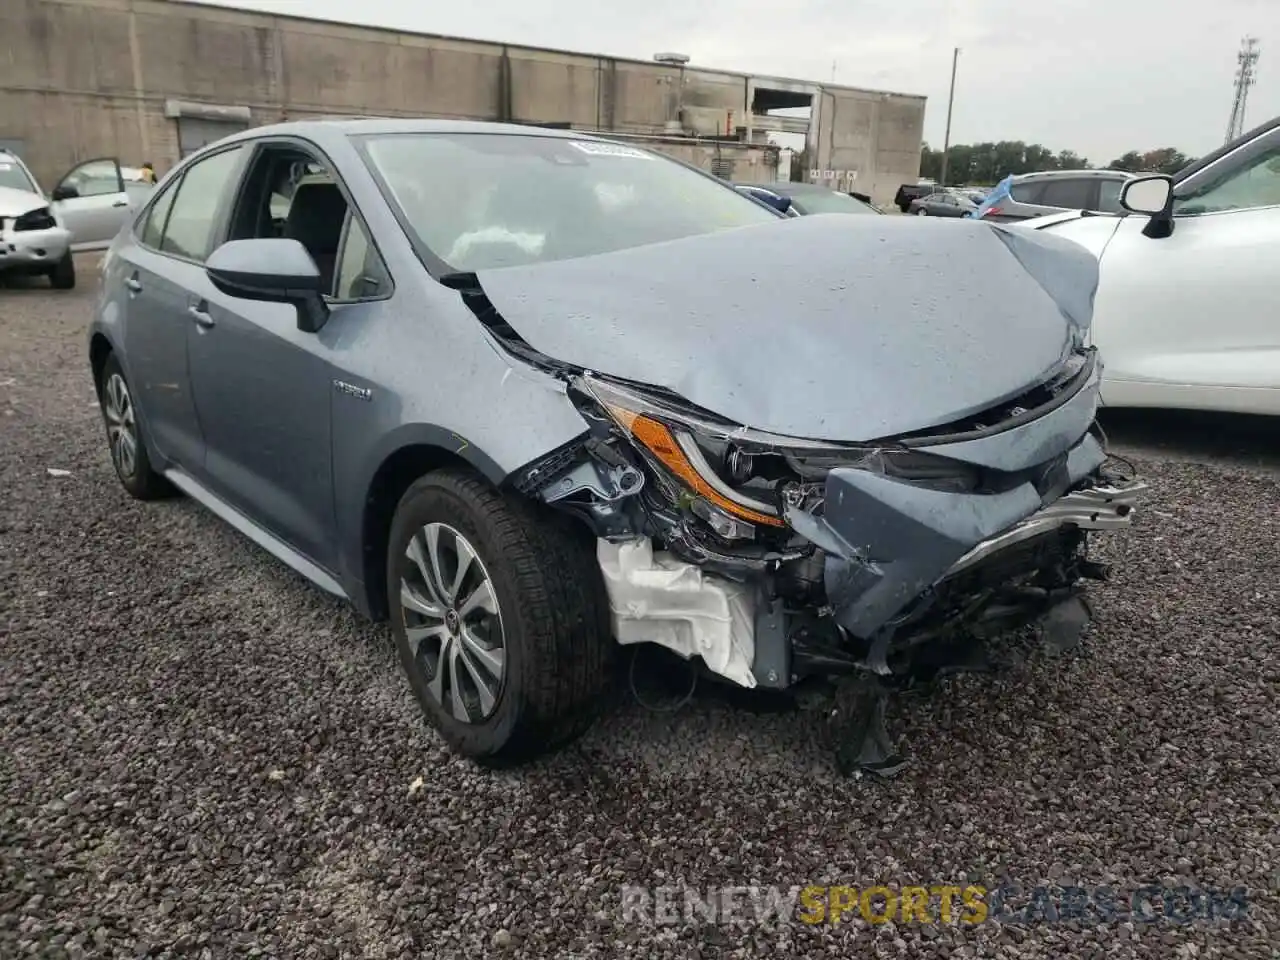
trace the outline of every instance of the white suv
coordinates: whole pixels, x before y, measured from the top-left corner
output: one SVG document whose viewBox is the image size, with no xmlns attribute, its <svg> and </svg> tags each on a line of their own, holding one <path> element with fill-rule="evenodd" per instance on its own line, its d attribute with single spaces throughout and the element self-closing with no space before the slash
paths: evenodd
<svg viewBox="0 0 1280 960">
<path fill-rule="evenodd" d="M 55 288 L 69 289 L 75 286 L 75 273 L 71 250 L 72 234 L 60 221 L 40 186 L 18 156 L 0 149 L 0 273 L 46 274 Z"/>
</svg>

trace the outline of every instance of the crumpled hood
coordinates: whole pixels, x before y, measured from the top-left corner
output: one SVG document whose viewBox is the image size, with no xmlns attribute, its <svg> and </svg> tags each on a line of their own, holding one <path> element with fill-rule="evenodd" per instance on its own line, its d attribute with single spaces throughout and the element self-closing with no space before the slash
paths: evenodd
<svg viewBox="0 0 1280 960">
<path fill-rule="evenodd" d="M 0 218 L 15 218 L 36 209 L 49 206 L 49 201 L 42 195 L 32 192 L 6 187 L 0 187 Z"/>
<path fill-rule="evenodd" d="M 980 221 L 893 217 L 813 216 L 574 259 L 479 271 L 476 276 L 499 315 L 534 348 L 561 361 L 593 371 L 661 387 L 737 423 L 788 436 L 857 442 L 948 423 L 1014 397 L 1054 373 L 1088 328 L 1098 273 L 1096 259 L 1071 242 L 1034 231 L 1013 231 Z"/>
</svg>

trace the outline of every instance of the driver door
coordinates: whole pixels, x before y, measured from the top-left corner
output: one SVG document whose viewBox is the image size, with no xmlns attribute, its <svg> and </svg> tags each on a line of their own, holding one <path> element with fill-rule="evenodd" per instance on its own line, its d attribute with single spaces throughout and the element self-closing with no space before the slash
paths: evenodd
<svg viewBox="0 0 1280 960">
<path fill-rule="evenodd" d="M 1095 307 L 1094 340 L 1107 364 L 1104 399 L 1108 404 L 1231 410 L 1241 412 L 1275 412 L 1280 381 L 1280 236 L 1280 133 L 1280 129 L 1246 144 L 1176 186 L 1172 232 L 1166 237 L 1146 237 L 1147 216 L 1124 216 L 1104 252 Z"/>
<path fill-rule="evenodd" d="M 130 216 L 132 205 L 118 162 L 115 158 L 96 158 L 77 165 L 58 182 L 52 193 L 52 207 L 72 236 L 72 249 L 76 251 L 107 247 Z"/>
</svg>

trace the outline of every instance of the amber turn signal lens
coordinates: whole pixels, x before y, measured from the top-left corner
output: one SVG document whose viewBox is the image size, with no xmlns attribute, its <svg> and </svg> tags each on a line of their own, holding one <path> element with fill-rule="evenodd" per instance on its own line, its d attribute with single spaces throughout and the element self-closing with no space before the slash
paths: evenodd
<svg viewBox="0 0 1280 960">
<path fill-rule="evenodd" d="M 642 444 L 695 493 L 727 513 L 756 524 L 778 527 L 785 527 L 785 522 L 780 518 L 747 509 L 716 491 L 691 464 L 666 426 L 660 422 L 645 416 L 612 408 L 614 413 L 628 428 L 636 440 Z"/>
</svg>

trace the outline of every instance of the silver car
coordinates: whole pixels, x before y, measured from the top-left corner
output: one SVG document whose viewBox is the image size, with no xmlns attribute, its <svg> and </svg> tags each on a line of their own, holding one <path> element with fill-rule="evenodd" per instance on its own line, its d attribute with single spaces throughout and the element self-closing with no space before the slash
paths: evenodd
<svg viewBox="0 0 1280 960">
<path fill-rule="evenodd" d="M 713 177 L 654 152 L 569 131 L 453 121 L 356 120 L 292 123 L 246 131 L 200 150 L 175 169 L 109 251 L 87 348 L 112 460 L 125 490 L 143 500 L 183 491 L 321 588 L 390 623 L 403 668 L 425 713 L 454 751 L 490 763 L 522 760 L 573 738 L 606 702 L 618 648 L 646 642 L 670 649 L 706 676 L 742 687 L 784 689 L 813 677 L 839 677 L 840 764 L 889 774 L 903 765 L 882 728 L 885 697 L 898 686 L 981 665 L 986 637 L 1036 622 L 1057 647 L 1073 645 L 1088 618 L 1082 587 L 1106 572 L 1084 553 L 1090 532 L 1126 526 L 1142 484 L 1113 470 L 1094 422 L 1101 363 L 1086 343 L 1097 261 L 1073 242 L 978 222 L 939 224 L 879 216 L 785 218 Z"/>
<path fill-rule="evenodd" d="M 1137 175 L 1123 171 L 1086 169 L 1081 170 L 1037 172 L 1016 177 L 1013 182 L 1011 196 L 1000 201 L 984 215 L 984 219 L 996 222 L 1017 221 L 1072 210 L 1084 210 L 1120 214 L 1119 196 L 1123 184 Z"/>
<path fill-rule="evenodd" d="M 53 210 L 72 235 L 72 250 L 79 252 L 106 248 L 151 194 L 154 185 L 141 179 L 141 170 L 122 166 L 116 159 L 107 157 L 88 160 L 76 165 L 59 180 L 51 194 Z"/>
</svg>

